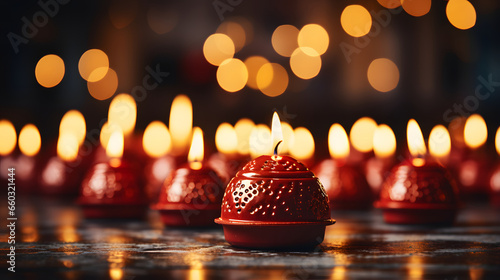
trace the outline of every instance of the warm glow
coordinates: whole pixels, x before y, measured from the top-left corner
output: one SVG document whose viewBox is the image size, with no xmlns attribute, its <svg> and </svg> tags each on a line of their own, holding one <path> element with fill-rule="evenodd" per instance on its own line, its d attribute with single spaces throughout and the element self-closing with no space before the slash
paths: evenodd
<svg viewBox="0 0 500 280">
<path fill-rule="evenodd" d="M 19 136 L 19 147 L 22 153 L 27 156 L 35 156 L 39 152 L 41 145 L 41 139 L 40 134 L 38 129 L 35 125 L 31 124 L 26 124 L 21 130 Z"/>
<path fill-rule="evenodd" d="M 354 37 L 361 37 L 366 35 L 370 31 L 372 24 L 372 19 L 370 14 L 366 8 L 360 5 L 348 5 L 343 11 L 340 19 L 342 27 L 347 34 Z"/>
<path fill-rule="evenodd" d="M 299 160 L 305 160 L 310 159 L 314 156 L 315 146 L 313 135 L 311 133 L 307 128 L 303 127 L 299 127 L 294 130 L 294 134 L 293 143 L 290 149 L 290 154 Z"/>
<path fill-rule="evenodd" d="M 136 122 L 137 112 L 136 102 L 132 96 L 128 94 L 123 93 L 116 96 L 111 102 L 109 107 L 108 116 L 108 123 L 113 124 L 117 124 L 121 129 L 124 135 L 127 136 L 131 134 L 134 130 Z"/>
<path fill-rule="evenodd" d="M 362 152 L 370 152 L 373 148 L 373 136 L 375 131 L 377 127 L 377 123 L 372 119 L 368 117 L 364 117 L 357 120 L 353 125 L 350 132 L 350 141 L 355 149 Z"/>
<path fill-rule="evenodd" d="M 118 85 L 118 77 L 116 73 L 112 68 L 108 68 L 105 76 L 101 79 L 95 82 L 87 81 L 87 87 L 89 92 L 92 97 L 98 100 L 105 100 L 113 96 L 117 89 Z M 93 78 L 93 73 L 92 76 Z"/>
<path fill-rule="evenodd" d="M 498 154 L 500 155 L 500 127 L 499 127 L 496 132 L 495 139 L 495 147 Z"/>
<path fill-rule="evenodd" d="M 281 122 L 277 113 L 278 112 L 274 112 L 273 114 L 271 132 L 272 130 L 272 146 L 277 156 L 279 154 L 279 150 L 281 150 L 278 145 L 279 143 L 283 141 L 283 135 L 282 131 Z M 276 147 L 278 147 L 278 150 L 276 150 Z"/>
<path fill-rule="evenodd" d="M 451 148 L 451 141 L 450 136 L 447 129 L 442 125 L 436 125 L 431 131 L 428 142 L 429 152 L 432 156 L 437 157 L 446 157 L 449 155 Z"/>
<path fill-rule="evenodd" d="M 469 1 L 465 0 L 449 0 L 446 9 L 446 14 L 448 19 L 452 25 L 459 29 L 465 30 L 471 28 L 475 25 L 476 19 L 476 12 L 474 6 Z"/>
<path fill-rule="evenodd" d="M 387 92 L 393 90 L 398 85 L 400 74 L 397 65 L 389 59 L 385 58 L 380 58 L 372 61 L 368 68 L 367 74 L 368 80 L 371 86 L 376 90 L 380 92 Z"/>
<path fill-rule="evenodd" d="M 308 24 L 303 27 L 299 32 L 298 37 L 298 43 L 299 47 L 309 47 L 313 49 L 320 55 L 324 54 L 328 48 L 329 42 L 329 37 L 327 32 L 321 25 L 315 24 Z"/>
<path fill-rule="evenodd" d="M 221 123 L 218 127 L 215 136 L 215 140 L 216 146 L 218 151 L 224 154 L 235 154 L 237 150 L 238 142 L 237 134 L 235 130 L 230 123 Z"/>
<path fill-rule="evenodd" d="M 13 125 L 10 121 L 6 120 L 0 120 L 0 156 L 4 156 L 8 155 L 15 149 L 17 140 L 17 136 L 16 131 Z"/>
<path fill-rule="evenodd" d="M 407 125 L 407 138 L 408 148 L 410 152 L 413 157 L 424 157 L 426 153 L 426 148 L 422 132 L 418 124 L 415 119 L 410 119 Z"/>
<path fill-rule="evenodd" d="M 122 132 L 120 129 L 116 129 L 111 135 L 109 139 L 108 144 L 106 147 L 106 154 L 110 160 L 110 164 L 115 167 L 119 166 L 123 155 L 124 145 L 124 137 Z"/>
<path fill-rule="evenodd" d="M 119 129 L 121 128 L 117 125 L 111 125 L 107 122 L 101 127 L 100 136 L 100 142 L 102 147 L 106 148 L 110 137 L 112 132 L 117 129 Z"/>
<path fill-rule="evenodd" d="M 70 110 L 64 114 L 61 120 L 59 129 L 59 133 L 62 134 L 66 132 L 70 132 L 76 136 L 78 141 L 79 146 L 83 144 L 86 136 L 86 124 L 84 116 L 77 110 Z"/>
<path fill-rule="evenodd" d="M 290 57 L 294 51 L 298 46 L 298 38 L 299 30 L 295 26 L 289 25 L 281 25 L 276 28 L 273 33 L 271 41 L 274 49 L 279 55 L 286 57 Z"/>
<path fill-rule="evenodd" d="M 216 33 L 209 36 L 206 40 L 203 47 L 203 52 L 206 59 L 209 63 L 213 65 L 218 66 L 225 60 L 233 57 L 235 52 L 235 46 L 233 42 L 229 36 L 220 33 Z"/>
<path fill-rule="evenodd" d="M 109 273 L 110 279 L 115 280 L 119 280 L 123 279 L 123 269 L 119 267 L 112 267 L 109 269 Z"/>
<path fill-rule="evenodd" d="M 269 63 L 269 61 L 265 58 L 261 56 L 252 56 L 247 58 L 244 62 L 248 72 L 248 77 L 247 84 L 250 88 L 254 89 L 258 89 L 257 80 L 257 76 L 258 72 L 262 66 Z"/>
<path fill-rule="evenodd" d="M 290 61 L 290 66 L 294 74 L 298 77 L 304 79 L 310 79 L 316 77 L 320 71 L 322 63 L 321 58 L 317 52 L 313 49 L 308 47 L 302 47 L 296 49 L 291 56 Z"/>
<path fill-rule="evenodd" d="M 44 87 L 49 88 L 53 87 L 59 84 L 63 78 L 65 73 L 65 68 L 64 61 L 58 56 L 53 54 L 49 54 L 41 58 L 38 62 L 35 68 L 35 73 L 36 79 L 40 85 Z"/>
<path fill-rule="evenodd" d="M 189 98 L 185 95 L 179 95 L 175 97 L 172 103 L 170 114 L 169 122 L 169 126 L 172 138 L 172 151 L 174 155 L 185 155 L 188 151 L 191 140 L 191 136 L 193 120 L 193 113 L 192 104 Z"/>
<path fill-rule="evenodd" d="M 380 124 L 375 130 L 373 136 L 373 150 L 375 154 L 378 158 L 383 158 L 393 156 L 396 150 L 396 138 L 394 133 L 392 129 L 388 126 L 384 124 Z"/>
<path fill-rule="evenodd" d="M 397 8 L 397 7 L 401 6 L 401 0 L 377 0 L 379 4 L 386 8 L 391 9 Z"/>
<path fill-rule="evenodd" d="M 284 67 L 279 64 L 275 63 L 267 63 L 260 68 L 257 74 L 257 85 L 260 91 L 266 95 L 272 97 L 279 96 L 287 89 L 289 80 L 287 72 Z"/>
<path fill-rule="evenodd" d="M 255 158 L 262 155 L 269 155 L 273 153 L 272 138 L 271 129 L 266 125 L 262 124 L 258 124 L 253 128 L 249 138 L 249 149 L 251 157 Z"/>
<path fill-rule="evenodd" d="M 347 134 L 344 128 L 340 124 L 336 123 L 330 127 L 328 138 L 329 151 L 332 158 L 339 159 L 343 159 L 347 158 L 350 152 L 349 141 Z"/>
<path fill-rule="evenodd" d="M 426 14 L 430 11 L 431 5 L 431 0 L 401 0 L 402 6 L 405 11 L 409 14 L 413 16 L 418 17 L 422 16 Z"/>
<path fill-rule="evenodd" d="M 242 118 L 235 124 L 234 129 L 236 133 L 237 137 L 238 144 L 237 149 L 239 154 L 244 155 L 248 155 L 250 152 L 249 143 L 250 135 L 255 126 L 255 123 L 251 120 L 246 118 Z"/>
<path fill-rule="evenodd" d="M 148 25 L 154 32 L 160 35 L 165 34 L 173 30 L 176 26 L 179 20 L 179 14 L 175 10 L 168 8 L 158 8 L 153 6 L 148 10 L 146 15 L 147 19 Z"/>
<path fill-rule="evenodd" d="M 481 116 L 477 114 L 472 114 L 474 115 L 469 116 L 465 124 L 464 131 L 464 140 L 468 147 L 475 149 L 481 146 L 486 143 L 487 137 L 487 128 L 486 124 L 484 120 Z"/>
<path fill-rule="evenodd" d="M 280 150 L 282 154 L 286 154 L 290 151 L 289 150 L 293 144 L 294 136 L 294 131 L 292 127 L 289 123 L 285 122 L 281 122 L 281 126 L 283 135 L 283 144 L 280 145 Z"/>
<path fill-rule="evenodd" d="M 144 132 L 143 139 L 143 146 L 144 150 L 148 156 L 157 158 L 166 155 L 170 151 L 171 147 L 171 138 L 168 129 L 164 123 L 160 121 L 152 121 L 146 128 Z"/>
<path fill-rule="evenodd" d="M 80 74 L 82 78 L 90 82 L 96 82 L 100 80 L 105 77 L 108 71 L 109 67 L 109 61 L 108 57 L 105 52 L 99 49 L 90 49 L 83 54 L 80 58 L 78 65 L 78 69 Z"/>
<path fill-rule="evenodd" d="M 237 52 L 243 48 L 245 46 L 246 42 L 246 35 L 244 27 L 239 23 L 234 21 L 224 21 L 224 22 L 220 24 L 216 31 L 216 33 L 221 33 L 226 35 L 230 37 L 234 44 L 235 50 L 235 52 Z"/>
<path fill-rule="evenodd" d="M 204 156 L 204 148 L 203 131 L 198 127 L 194 127 L 193 130 L 193 135 L 191 145 L 188 156 L 188 161 L 191 168 L 196 170 L 201 169 Z"/>
<path fill-rule="evenodd" d="M 216 76 L 219 84 L 223 89 L 229 92 L 235 92 L 241 90 L 246 84 L 248 80 L 248 71 L 245 64 L 239 59 L 230 58 L 222 62 L 218 68 Z"/>
<path fill-rule="evenodd" d="M 69 162 L 73 161 L 77 158 L 78 154 L 79 147 L 77 138 L 73 133 L 69 132 L 62 132 L 64 133 L 60 134 L 58 139 L 57 146 L 57 155 L 63 160 Z"/>
</svg>

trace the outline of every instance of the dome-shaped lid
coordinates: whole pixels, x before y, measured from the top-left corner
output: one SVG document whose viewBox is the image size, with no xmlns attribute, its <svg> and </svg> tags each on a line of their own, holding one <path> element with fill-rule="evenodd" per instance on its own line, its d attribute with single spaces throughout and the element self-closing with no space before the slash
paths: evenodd
<svg viewBox="0 0 500 280">
<path fill-rule="evenodd" d="M 238 177 L 261 178 L 314 178 L 314 175 L 305 165 L 293 158 L 288 156 L 260 156 L 246 164 L 236 175 Z"/>
</svg>

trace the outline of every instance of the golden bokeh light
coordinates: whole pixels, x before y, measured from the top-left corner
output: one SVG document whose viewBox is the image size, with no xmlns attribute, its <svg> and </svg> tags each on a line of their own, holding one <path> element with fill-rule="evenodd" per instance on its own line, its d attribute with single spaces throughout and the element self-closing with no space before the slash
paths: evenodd
<svg viewBox="0 0 500 280">
<path fill-rule="evenodd" d="M 74 134 L 77 138 L 79 146 L 83 144 L 86 136 L 86 124 L 84 116 L 77 110 L 71 110 L 66 112 L 62 118 L 60 124 L 59 129 L 59 133 L 62 134 L 66 132 L 70 132 Z"/>
<path fill-rule="evenodd" d="M 235 92 L 241 90 L 246 84 L 248 80 L 248 71 L 246 67 L 245 63 L 238 59 L 231 58 L 227 59 L 220 64 L 217 70 L 217 80 L 220 86 L 226 91 L 231 92 Z"/>
<path fill-rule="evenodd" d="M 250 135 L 255 126 L 255 123 L 251 120 L 247 118 L 242 118 L 235 124 L 234 129 L 236 133 L 237 137 L 238 144 L 237 149 L 238 153 L 242 155 L 249 155 L 250 151 L 249 146 L 249 141 Z"/>
<path fill-rule="evenodd" d="M 450 135 L 447 129 L 442 125 L 436 125 L 431 131 L 430 135 L 428 140 L 429 152 L 432 156 L 439 158 L 447 157 L 451 150 L 451 142 Z"/>
<path fill-rule="evenodd" d="M 61 134 L 60 134 L 58 139 L 57 146 L 57 153 L 58 157 L 64 161 L 69 162 L 70 162 L 74 161 L 77 157 L 79 148 L 77 136 L 70 132 L 65 132 Z"/>
<path fill-rule="evenodd" d="M 294 51 L 294 50 L 298 48 L 298 40 L 299 30 L 295 26 L 289 25 L 280 25 L 273 32 L 271 41 L 274 49 L 279 55 L 286 57 L 290 57 Z"/>
<path fill-rule="evenodd" d="M 342 27 L 347 34 L 354 37 L 360 37 L 364 36 L 369 33 L 372 26 L 372 18 L 370 14 L 366 8 L 360 5 L 348 5 L 343 11 L 340 19 Z"/>
<path fill-rule="evenodd" d="M 377 0 L 379 4 L 386 8 L 391 9 L 397 8 L 397 7 L 401 6 L 401 0 Z"/>
<path fill-rule="evenodd" d="M 328 136 L 328 145 L 330 154 L 332 158 L 337 159 L 344 159 L 348 157 L 350 153 L 349 140 L 346 132 L 342 125 L 335 123 L 330 128 Z"/>
<path fill-rule="evenodd" d="M 240 50 L 245 46 L 246 42 L 246 33 L 244 27 L 239 23 L 234 21 L 228 20 L 230 21 L 225 21 L 219 25 L 215 33 L 219 33 L 224 34 L 230 37 L 234 44 L 235 50 L 236 53 Z"/>
<path fill-rule="evenodd" d="M 83 54 L 80 58 L 78 65 L 78 69 L 80 74 L 82 78 L 90 82 L 96 82 L 100 80 L 105 77 L 108 71 L 109 67 L 109 61 L 108 57 L 105 52 L 99 49 L 90 49 Z"/>
<path fill-rule="evenodd" d="M 467 146 L 473 149 L 478 148 L 485 144 L 488 135 L 486 122 L 484 120 L 481 116 L 477 114 L 473 114 L 467 118 L 464 129 L 464 139 Z"/>
<path fill-rule="evenodd" d="M 49 88 L 53 87 L 59 84 L 63 78 L 65 73 L 65 68 L 64 61 L 58 56 L 54 54 L 50 54 L 41 58 L 38 62 L 35 68 L 35 74 L 37 82 L 44 87 Z"/>
<path fill-rule="evenodd" d="M 350 141 L 355 149 L 361 152 L 370 152 L 373 148 L 373 139 L 374 133 L 377 128 L 377 124 L 372 118 L 366 117 L 362 117 L 355 122 L 352 127 L 350 133 Z"/>
<path fill-rule="evenodd" d="M 121 129 L 122 133 L 126 136 L 130 135 L 134 130 L 136 122 L 137 114 L 137 110 L 136 103 L 133 97 L 128 94 L 122 93 L 113 98 L 110 104 L 108 114 L 108 122 L 111 124 L 117 124 Z"/>
<path fill-rule="evenodd" d="M 201 169 L 203 160 L 204 158 L 204 146 L 203 133 L 202 129 L 198 127 L 194 127 L 193 130 L 193 134 L 189 152 L 188 155 L 188 161 L 191 168 L 197 170 Z"/>
<path fill-rule="evenodd" d="M 107 122 L 101 127 L 100 136 L 100 142 L 102 147 L 105 148 L 107 147 L 111 134 L 116 131 L 121 131 L 121 127 L 117 124 L 111 124 L 108 122 Z"/>
<path fill-rule="evenodd" d="M 317 24 L 308 24 L 303 27 L 299 32 L 298 37 L 298 43 L 299 47 L 309 47 L 313 49 L 320 55 L 324 54 L 328 48 L 329 44 L 329 36 L 327 32 L 321 25 Z"/>
<path fill-rule="evenodd" d="M 294 131 L 294 136 L 292 145 L 290 148 L 290 152 L 291 156 L 299 160 L 307 160 L 313 158 L 315 150 L 315 145 L 313 136 L 307 128 L 303 127 L 297 127 Z"/>
<path fill-rule="evenodd" d="M 469 1 L 465 0 L 449 0 L 446 9 L 446 14 L 448 19 L 452 25 L 459 29 L 465 30 L 471 28 L 475 25 L 476 19 L 476 12 L 474 6 Z"/>
<path fill-rule="evenodd" d="M 251 157 L 255 158 L 262 155 L 270 155 L 273 153 L 272 138 L 272 133 L 270 128 L 266 125 L 262 124 L 258 124 L 253 128 L 251 133 L 249 137 L 249 149 Z"/>
<path fill-rule="evenodd" d="M 293 53 L 290 58 L 290 66 L 294 74 L 298 77 L 302 79 L 309 79 L 313 78 L 318 75 L 320 71 L 322 63 L 321 58 L 317 52 L 313 49 L 308 47 L 302 47 L 296 49 Z"/>
<path fill-rule="evenodd" d="M 284 67 L 279 64 L 275 63 L 267 63 L 260 68 L 257 74 L 257 86 L 261 92 L 268 96 L 273 97 L 281 95 L 285 91 L 288 86 L 289 80 L 287 72 Z"/>
<path fill-rule="evenodd" d="M 123 156 L 124 144 L 124 136 L 121 130 L 117 129 L 111 133 L 108 144 L 106 147 L 106 154 L 107 156 L 110 160 L 110 164 L 114 167 L 116 167 L 120 165 L 122 156 Z"/>
<path fill-rule="evenodd" d="M 226 123 L 221 123 L 218 127 L 216 131 L 215 137 L 215 141 L 217 150 L 221 153 L 231 155 L 229 154 L 234 154 L 237 152 L 238 140 L 237 134 L 235 130 L 231 124 L 224 122 Z"/>
<path fill-rule="evenodd" d="M 192 105 L 191 101 L 188 96 L 182 94 L 175 97 L 172 103 L 171 108 L 169 122 L 169 126 L 172 139 L 172 153 L 175 155 L 186 155 L 190 146 L 193 121 L 193 112 Z"/>
<path fill-rule="evenodd" d="M 368 80 L 371 86 L 376 90 L 380 92 L 387 92 L 392 90 L 396 88 L 399 82 L 400 75 L 398 68 L 394 62 L 389 59 L 385 58 L 380 58 L 372 61 L 368 67 L 367 74 Z"/>
<path fill-rule="evenodd" d="M 498 154 L 500 155 L 500 127 L 499 127 L 496 132 L 495 139 L 495 147 Z"/>
<path fill-rule="evenodd" d="M 0 120 L 0 156 L 4 156 L 8 155 L 13 152 L 16 146 L 17 140 L 17 134 L 14 126 L 10 121 L 6 120 Z"/>
<path fill-rule="evenodd" d="M 413 157 L 424 157 L 426 153 L 426 148 L 425 143 L 422 132 L 418 124 L 415 119 L 410 119 L 407 125 L 407 142 L 410 153 Z"/>
<path fill-rule="evenodd" d="M 402 6 L 405 11 L 409 14 L 413 16 L 418 17 L 422 16 L 426 14 L 430 11 L 431 7 L 431 0 L 401 0 Z"/>
<path fill-rule="evenodd" d="M 269 63 L 269 61 L 265 58 L 261 56 L 252 56 L 247 58 L 244 62 L 248 72 L 248 77 L 247 84 L 250 88 L 254 89 L 258 89 L 257 80 L 257 76 L 258 72 L 262 66 Z"/>
<path fill-rule="evenodd" d="M 375 130 L 373 136 L 373 150 L 375 155 L 379 158 L 384 158 L 388 157 L 393 156 L 396 150 L 397 143 L 396 142 L 396 138 L 394 133 L 392 129 L 388 126 L 384 124 L 380 124 Z"/>
<path fill-rule="evenodd" d="M 113 96 L 116 91 L 118 87 L 118 77 L 116 73 L 112 68 L 108 68 L 105 76 L 101 79 L 95 82 L 88 81 L 87 86 L 88 90 L 92 97 L 98 100 L 105 100 Z M 91 75 L 94 79 L 94 74 L 91 73 Z M 99 69 L 95 71 L 101 71 Z"/>
<path fill-rule="evenodd" d="M 40 151 L 41 143 L 41 137 L 38 129 L 35 125 L 31 124 L 26 124 L 21 130 L 19 136 L 19 147 L 22 153 L 27 156 L 35 156 Z"/>
<path fill-rule="evenodd" d="M 230 37 L 225 34 L 216 33 L 209 36 L 206 40 L 203 47 L 203 52 L 206 59 L 209 63 L 213 65 L 218 66 L 225 60 L 233 57 L 235 53 L 235 46 L 233 42 Z"/>
<path fill-rule="evenodd" d="M 285 122 L 281 122 L 281 125 L 283 137 L 283 142 L 280 146 L 280 150 L 282 154 L 287 154 L 293 144 L 294 136 L 294 131 L 292 127 L 289 123 Z"/>
<path fill-rule="evenodd" d="M 171 147 L 171 137 L 167 127 L 163 122 L 159 121 L 152 121 L 146 128 L 143 135 L 143 148 L 147 155 L 151 157 L 157 158 L 166 155 L 170 151 Z"/>
</svg>

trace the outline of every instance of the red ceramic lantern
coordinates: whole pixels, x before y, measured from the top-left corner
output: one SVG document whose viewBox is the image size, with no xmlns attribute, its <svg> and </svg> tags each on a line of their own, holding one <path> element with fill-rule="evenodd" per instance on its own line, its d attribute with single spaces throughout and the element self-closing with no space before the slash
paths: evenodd
<svg viewBox="0 0 500 280">
<path fill-rule="evenodd" d="M 330 209 L 326 192 L 317 177 L 303 164 L 288 156 L 261 156 L 249 162 L 232 180 L 227 187 L 224 197 L 221 216 L 215 223 L 223 225 L 226 240 L 233 246 L 248 248 L 273 248 L 277 249 L 313 247 L 319 244 L 323 241 L 326 226 L 336 222 L 330 218 Z"/>
</svg>

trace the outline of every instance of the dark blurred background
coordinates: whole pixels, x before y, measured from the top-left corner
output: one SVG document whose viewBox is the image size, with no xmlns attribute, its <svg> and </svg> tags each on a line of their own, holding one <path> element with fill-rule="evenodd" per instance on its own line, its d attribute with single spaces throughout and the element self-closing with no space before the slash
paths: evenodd
<svg viewBox="0 0 500 280">
<path fill-rule="evenodd" d="M 60 2 L 43 0 L 39 1 L 3 1 L 1 5 L 2 15 L 2 46 L 0 116 L 13 122 L 18 132 L 25 123 L 33 123 L 38 126 L 44 143 L 57 137 L 60 119 L 69 109 L 78 109 L 85 115 L 88 129 L 99 128 L 106 116 L 111 99 L 98 101 L 89 94 L 86 81 L 78 74 L 78 62 L 81 55 L 89 49 L 101 49 L 108 55 L 111 67 L 116 71 L 119 81 L 116 93 L 129 93 L 147 74 L 146 66 L 170 73 L 158 87 L 147 92 L 146 98 L 137 102 L 138 109 L 137 130 L 143 131 L 148 123 L 157 119 L 167 123 L 172 99 L 182 92 L 193 101 L 194 125 L 204 128 L 208 141 L 212 142 L 217 126 L 224 121 L 234 124 L 240 118 L 247 117 L 258 123 L 270 124 L 273 110 L 277 110 L 293 127 L 304 126 L 310 129 L 316 139 L 325 140 L 331 123 L 339 122 L 348 130 L 359 117 L 368 116 L 393 128 L 399 141 L 404 141 L 407 120 L 414 117 L 419 122 L 426 137 L 435 124 L 448 125 L 452 117 L 479 113 L 485 118 L 489 129 L 490 141 L 500 123 L 498 112 L 500 100 L 500 3 L 493 0 L 471 1 L 477 13 L 475 26 L 467 30 L 459 30 L 448 21 L 445 10 L 448 1 L 433 1 L 430 11 L 422 17 L 413 17 L 400 8 L 389 11 L 390 17 L 383 23 L 375 16 L 389 10 L 375 1 L 251 1 L 247 0 L 185 1 L 83 1 L 69 0 Z M 253 55 L 259 55 L 286 68 L 290 81 L 286 91 L 280 96 L 270 97 L 248 87 L 234 93 L 225 92 L 219 85 L 216 78 L 217 67 L 209 64 L 203 56 L 203 45 L 207 37 L 216 32 L 219 25 L 236 18 L 250 22 L 251 34 L 247 34 L 247 44 L 234 56 L 242 60 Z M 301 80 L 290 71 L 289 59 L 276 54 L 271 43 L 272 32 L 281 24 L 290 24 L 299 28 L 310 23 L 320 24 L 328 32 L 330 41 L 328 49 L 322 57 L 322 67 L 318 75 L 310 80 Z M 367 69 L 373 59 L 390 58 L 397 66 L 401 75 L 395 90 L 383 93 L 373 89 L 367 79 Z M 340 17 L 343 9 L 350 4 L 360 4 L 373 14 L 372 33 L 358 39 L 351 37 L 341 28 Z M 65 74 L 60 84 L 52 88 L 45 88 L 38 84 L 34 72 L 38 60 L 46 54 L 57 54 L 65 61 Z M 31 37 L 14 48 L 8 34 L 22 35 L 23 18 L 32 22 L 36 13 L 43 10 L 40 3 L 57 3 L 58 11 Z M 151 26 L 151 12 L 165 20 L 165 33 L 159 35 Z M 478 77 L 497 82 L 480 90 L 483 95 L 492 93 L 482 100 L 475 97 L 476 88 L 483 83 Z M 347 58 L 341 47 L 344 42 L 358 50 Z M 374 30 L 376 23 L 381 30 Z"/>
</svg>

